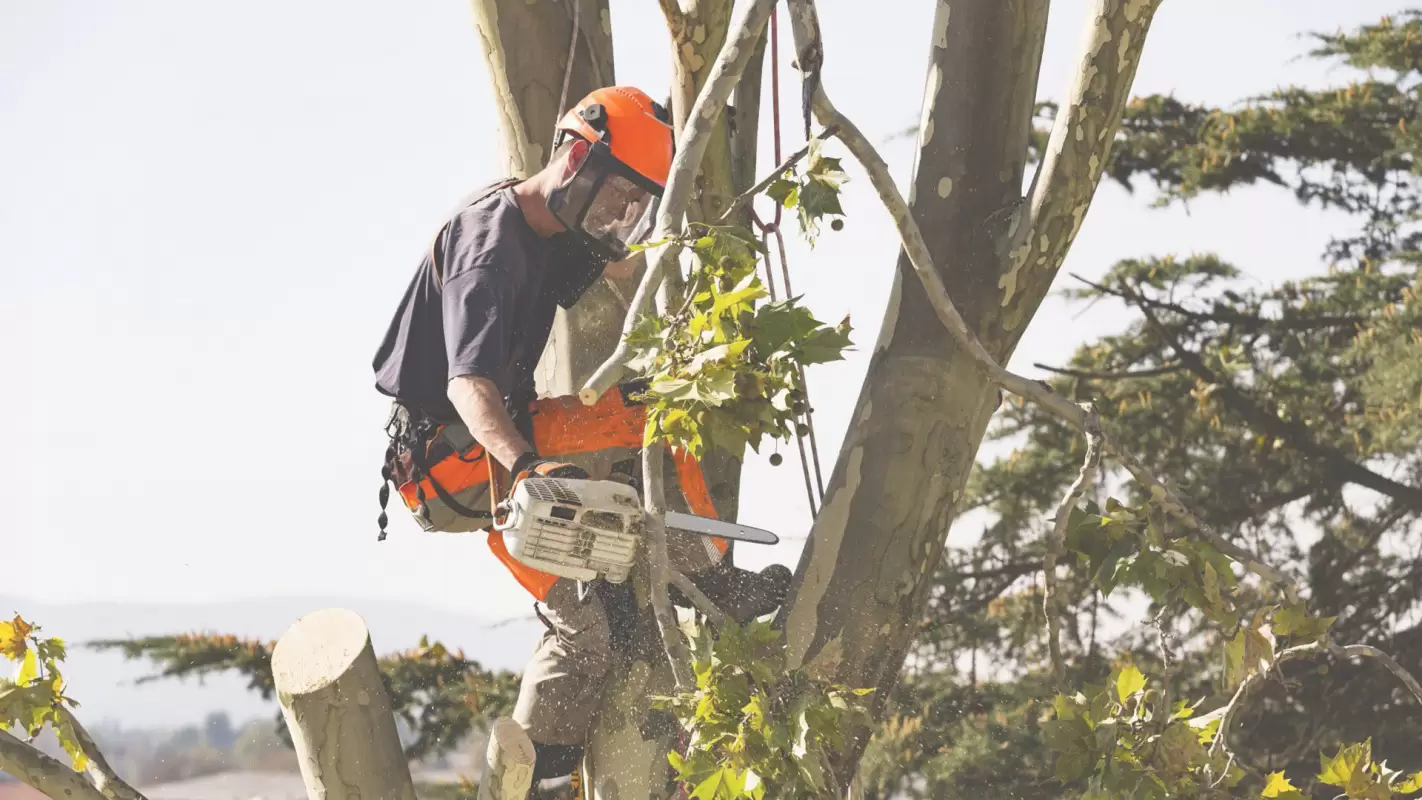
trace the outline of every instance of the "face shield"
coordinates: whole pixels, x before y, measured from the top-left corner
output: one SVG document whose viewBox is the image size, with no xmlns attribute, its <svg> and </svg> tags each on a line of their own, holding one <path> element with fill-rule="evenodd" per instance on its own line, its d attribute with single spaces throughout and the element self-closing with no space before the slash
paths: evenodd
<svg viewBox="0 0 1422 800">
<path fill-rule="evenodd" d="M 594 250 L 614 262 L 628 258 L 628 245 L 640 243 L 651 233 L 661 188 L 616 159 L 604 144 L 577 140 L 568 155 L 572 173 L 549 197 L 549 209 L 569 230 L 580 234 Z"/>
</svg>

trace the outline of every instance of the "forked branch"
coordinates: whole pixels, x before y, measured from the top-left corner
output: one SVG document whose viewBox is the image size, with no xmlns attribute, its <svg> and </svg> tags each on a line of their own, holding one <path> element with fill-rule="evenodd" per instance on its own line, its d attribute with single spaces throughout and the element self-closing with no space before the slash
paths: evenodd
<svg viewBox="0 0 1422 800">
<path fill-rule="evenodd" d="M 839 126 L 839 138 L 861 164 L 899 231 L 904 251 L 924 287 L 932 308 L 961 348 L 982 368 L 991 382 L 1012 393 L 1035 402 L 1061 420 L 1084 433 L 1087 429 L 1087 413 L 1038 382 L 1005 370 L 985 350 L 954 305 L 940 276 L 921 232 L 881 156 L 861 131 L 832 105 L 822 85 L 816 91 L 813 108 L 821 124 Z M 1115 456 L 1165 510 L 1190 529 L 1206 537 L 1215 546 L 1264 579 L 1283 586 L 1291 598 L 1296 597 L 1296 584 L 1291 578 L 1226 539 L 1189 510 L 1167 486 L 1103 431 L 1102 444 L 1105 451 Z M 812 8 L 813 0 L 789 0 L 797 51 L 818 50 L 819 33 Z M 1149 2 L 1138 2 L 1137 7 L 1155 6 Z"/>
<path fill-rule="evenodd" d="M 1291 604 L 1299 599 L 1295 580 L 1228 540 L 1188 509 L 1170 489 L 1129 452 L 1102 431 L 1097 415 L 1054 393 L 1045 385 L 1010 372 L 998 364 L 982 346 L 955 307 L 942 282 L 920 230 L 881 156 L 857 127 L 833 106 L 821 85 L 816 85 L 813 108 L 821 124 L 838 126 L 840 139 L 863 166 L 899 232 L 903 247 L 937 315 L 958 344 L 983 369 L 991 382 L 1021 397 L 1032 400 L 1059 419 L 1087 435 L 1088 449 L 1086 464 L 1059 511 L 1046 566 L 1049 576 L 1065 525 L 1080 488 L 1085 486 L 1102 450 L 1111 453 L 1150 494 L 1154 502 L 1194 532 L 1207 538 L 1214 546 L 1262 578 L 1282 588 Z M 819 53 L 819 34 L 812 0 L 789 0 L 797 51 Z M 1337 646 L 1329 644 L 1326 649 L 1338 655 L 1370 657 L 1380 661 L 1422 702 L 1422 685 L 1390 655 L 1368 645 Z M 1112 7 L 1135 22 L 1134 15 L 1145 14 L 1143 25 L 1157 4 L 1151 0 L 1124 3 L 1100 0 L 1097 8 Z M 1311 645 L 1284 651 L 1277 660 L 1300 657 L 1325 646 Z M 1064 672 L 1058 645 L 1053 654 L 1053 667 L 1059 681 Z M 1224 714 L 1228 717 L 1251 683 L 1245 682 Z M 1050 168 L 1046 177 L 1039 175 L 1037 181 L 1052 181 Z M 1048 600 L 1048 619 L 1053 619 L 1052 604 Z M 1099 173 L 1100 163 L 1091 167 Z M 1114 134 L 1114 124 L 1106 129 Z"/>
</svg>

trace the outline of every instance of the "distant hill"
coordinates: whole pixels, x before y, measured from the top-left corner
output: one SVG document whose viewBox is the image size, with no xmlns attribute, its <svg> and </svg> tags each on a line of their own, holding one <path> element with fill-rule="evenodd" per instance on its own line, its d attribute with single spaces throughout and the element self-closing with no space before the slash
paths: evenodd
<svg viewBox="0 0 1422 800">
<path fill-rule="evenodd" d="M 107 722 L 127 727 L 166 727 L 197 723 L 210 711 L 225 711 L 235 720 L 276 714 L 275 703 L 264 703 L 235 676 L 217 676 L 204 682 L 167 680 L 135 686 L 134 681 L 153 671 L 147 662 L 127 662 L 117 653 L 97 653 L 79 645 L 86 641 L 187 632 L 219 632 L 254 638 L 275 639 L 300 616 L 325 607 L 343 607 L 358 612 L 368 623 L 377 654 L 415 646 L 423 633 L 495 669 L 521 669 L 543 628 L 530 611 L 529 618 L 507 623 L 376 598 L 268 598 L 197 604 L 69 604 L 0 595 L 0 615 L 7 617 L 17 613 L 42 626 L 46 635 L 63 637 L 71 646 L 66 677 L 69 690 L 82 704 L 77 713 L 89 725 Z"/>
</svg>

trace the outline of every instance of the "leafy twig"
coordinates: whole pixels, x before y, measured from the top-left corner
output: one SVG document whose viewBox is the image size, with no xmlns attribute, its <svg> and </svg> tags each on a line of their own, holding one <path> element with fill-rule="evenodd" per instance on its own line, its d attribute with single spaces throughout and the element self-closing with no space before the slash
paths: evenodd
<svg viewBox="0 0 1422 800">
<path fill-rule="evenodd" d="M 805 146 L 790 155 L 770 173 L 750 189 L 734 198 L 718 220 L 718 224 L 727 224 L 735 214 L 809 153 L 810 149 L 808 142 Z M 820 132 L 813 140 L 824 141 L 838 134 L 838 128 L 830 125 Z"/>
</svg>

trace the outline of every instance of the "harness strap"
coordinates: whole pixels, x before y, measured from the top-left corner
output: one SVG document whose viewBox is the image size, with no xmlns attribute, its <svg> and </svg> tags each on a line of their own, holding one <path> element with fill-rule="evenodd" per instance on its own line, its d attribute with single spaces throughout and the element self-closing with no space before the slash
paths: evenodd
<svg viewBox="0 0 1422 800">
<path fill-rule="evenodd" d="M 416 485 L 418 490 L 421 479 L 420 476 L 421 472 L 432 486 L 440 499 L 457 513 L 467 517 L 493 520 L 492 513 L 470 509 L 458 502 L 439 482 L 433 475 L 420 452 L 420 448 L 416 447 L 411 449 L 412 460 L 416 468 L 415 473 Z"/>
<path fill-rule="evenodd" d="M 428 420 L 410 421 L 414 411 L 406 406 L 402 406 L 405 410 L 406 424 L 401 425 L 392 420 L 392 430 L 388 429 L 389 443 L 387 447 L 385 463 L 381 470 L 382 482 L 379 492 L 378 541 L 383 541 L 387 537 L 389 486 L 395 482 L 392 465 L 402 447 L 409 451 L 412 463 L 411 478 L 414 485 L 417 499 L 417 508 L 415 513 L 428 522 L 428 512 L 423 482 L 428 480 L 439 499 L 455 512 L 466 517 L 493 520 L 492 513 L 471 509 L 456 500 L 432 473 L 424 455 L 426 438 L 422 435 L 429 426 Z"/>
</svg>

